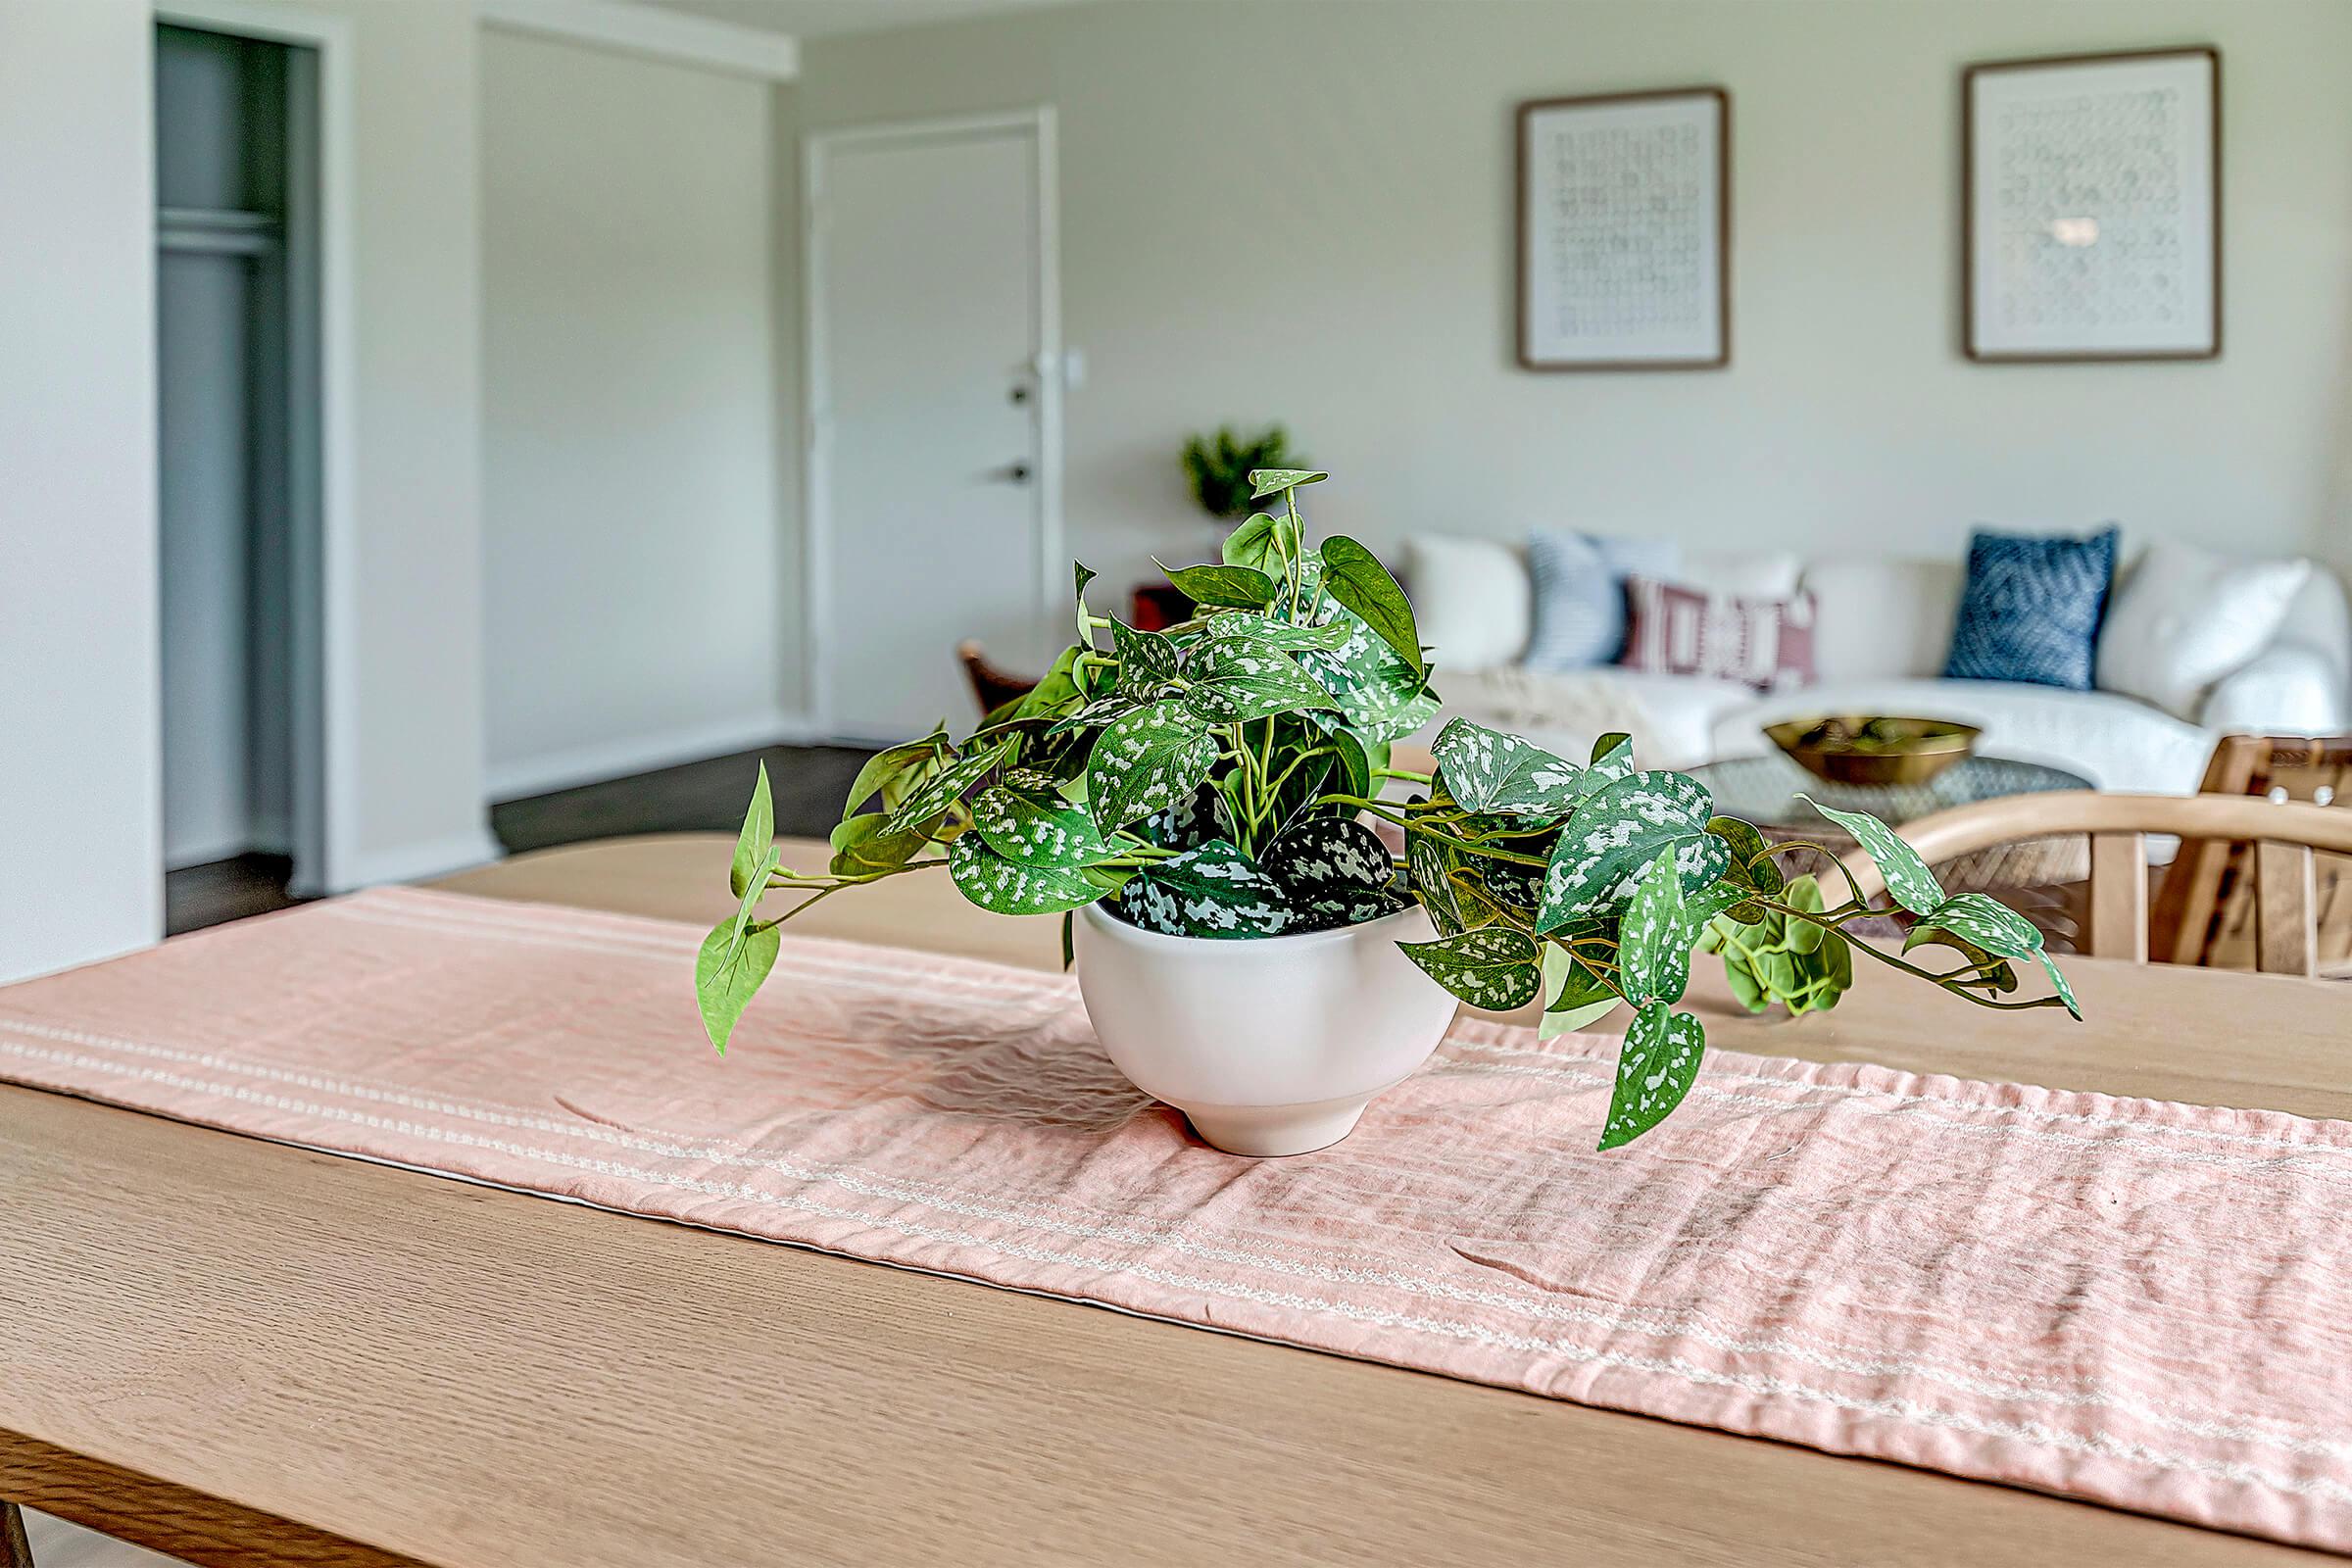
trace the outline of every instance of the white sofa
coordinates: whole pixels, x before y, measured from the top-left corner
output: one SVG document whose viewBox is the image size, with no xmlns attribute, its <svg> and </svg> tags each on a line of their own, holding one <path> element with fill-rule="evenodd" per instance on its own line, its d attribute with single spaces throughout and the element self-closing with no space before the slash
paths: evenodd
<svg viewBox="0 0 2352 1568">
<path fill-rule="evenodd" d="M 1839 712 L 1925 715 L 1962 720 L 1982 727 L 1981 753 L 2062 767 L 2106 790 L 2192 794 L 2223 733 L 2322 734 L 2352 730 L 2352 640 L 2343 589 L 2333 572 L 2315 565 L 2267 649 L 2203 691 L 2188 718 L 2120 693 L 1941 678 L 1964 574 L 1961 563 L 1848 559 L 1809 564 L 1780 553 L 1685 551 L 1678 579 L 1720 592 L 1778 598 L 1806 587 L 1816 601 L 1813 684 L 1766 694 L 1734 682 L 1605 667 L 1540 673 L 1496 653 L 1526 646 L 1531 591 L 1523 549 L 1494 542 L 1482 567 L 1483 591 L 1464 594 L 1458 541 L 1451 541 L 1447 592 L 1424 592 L 1416 567 L 1434 553 L 1431 543 L 1408 546 L 1406 575 L 1424 641 L 1434 646 L 1442 723 L 1454 713 L 1521 734 L 1564 756 L 1581 760 L 1597 734 L 1624 729 L 1647 765 L 1679 767 L 1769 751 L 1761 727 L 1784 718 Z M 1449 643 L 1480 655 L 1466 669 L 1446 657 Z M 2119 576 L 2117 595 L 2129 584 L 2135 562 Z"/>
</svg>

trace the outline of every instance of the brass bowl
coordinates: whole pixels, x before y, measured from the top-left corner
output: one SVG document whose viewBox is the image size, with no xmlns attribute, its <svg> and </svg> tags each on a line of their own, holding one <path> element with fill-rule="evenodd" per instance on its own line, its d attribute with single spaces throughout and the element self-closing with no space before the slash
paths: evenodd
<svg viewBox="0 0 2352 1568">
<path fill-rule="evenodd" d="M 1971 754 L 1981 731 L 1977 727 L 1949 720 L 1873 715 L 1823 715 L 1794 719 L 1765 727 L 1764 733 L 1785 753 L 1817 777 L 1832 783 L 1854 785 L 1913 785 L 1925 783 Z"/>
</svg>

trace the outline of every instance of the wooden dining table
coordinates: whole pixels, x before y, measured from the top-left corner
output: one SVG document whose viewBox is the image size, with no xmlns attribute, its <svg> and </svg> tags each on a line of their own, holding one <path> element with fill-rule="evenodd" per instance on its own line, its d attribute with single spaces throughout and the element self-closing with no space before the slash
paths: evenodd
<svg viewBox="0 0 2352 1568">
<path fill-rule="evenodd" d="M 729 1568 L 733 1565 L 1086 1563 L 2224 1564 L 2306 1557 L 2290 1548 L 2012 1489 L 1533 1396 L 286 1147 L 26 1089 L 0 1087 L 0 1496 L 201 1564 L 430 1564 L 440 1568 Z M 2085 1015 L 1987 1012 L 1868 973 L 1835 1013 L 1769 1022 L 1737 1011 L 1708 963 L 1693 990 L 1714 1044 L 1743 1051 L 2352 1118 L 2352 993 L 2318 982 L 2073 959 Z M 691 835 L 615 841 L 526 856 L 441 883 L 462 892 L 710 922 L 726 908 L 727 838 Z M 1056 968 L 1055 921 L 1004 921 L 965 907 L 942 878 L 908 877 L 825 902 L 806 930 Z M 787 859 L 812 865 L 823 846 L 795 843 Z"/>
</svg>

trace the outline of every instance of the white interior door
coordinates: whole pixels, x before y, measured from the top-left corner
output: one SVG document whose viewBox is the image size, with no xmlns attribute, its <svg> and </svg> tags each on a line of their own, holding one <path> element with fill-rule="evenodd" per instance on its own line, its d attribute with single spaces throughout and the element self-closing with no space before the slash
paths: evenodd
<svg viewBox="0 0 2352 1568">
<path fill-rule="evenodd" d="M 1000 665 L 1035 669 L 1050 652 L 1044 626 L 1050 556 L 1058 556 L 1055 355 L 1045 123 L 1026 119 L 966 125 L 842 133 L 813 142 L 811 161 L 811 659 L 820 722 L 844 738 L 903 738 L 943 717 L 961 727 L 972 715 L 972 700 L 954 654 L 958 640 L 977 638 Z"/>
</svg>

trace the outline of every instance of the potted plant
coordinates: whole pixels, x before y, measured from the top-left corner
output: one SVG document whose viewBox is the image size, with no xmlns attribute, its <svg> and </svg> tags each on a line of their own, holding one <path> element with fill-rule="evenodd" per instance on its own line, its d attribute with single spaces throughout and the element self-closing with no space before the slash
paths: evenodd
<svg viewBox="0 0 2352 1568">
<path fill-rule="evenodd" d="M 1285 427 L 1276 423 L 1253 435 L 1241 435 L 1231 426 L 1222 426 L 1212 433 L 1190 437 L 1183 448 L 1182 463 L 1196 500 L 1211 517 L 1230 522 L 1244 518 L 1255 509 L 1253 475 L 1257 472 L 1300 468 L 1303 461 L 1292 449 Z"/>
<path fill-rule="evenodd" d="M 1087 610 L 1088 569 L 1077 567 L 1076 638 L 1035 690 L 992 712 L 959 743 L 941 730 L 874 756 L 853 785 L 825 874 L 781 868 L 762 770 L 730 871 L 739 906 L 702 945 L 695 983 L 710 1037 L 720 1048 L 776 957 L 782 920 L 837 891 L 894 875 L 944 873 L 974 906 L 1004 914 L 1060 914 L 1089 1015 L 1107 1054 L 1139 1087 L 1184 1110 L 1206 1141 L 1243 1154 L 1298 1153 L 1344 1138 L 1370 1099 L 1416 1069 L 1441 1040 L 1457 1004 L 1509 1011 L 1544 997 L 1546 1033 L 1583 1027 L 1622 1004 L 1631 1010 L 1600 1148 L 1622 1146 L 1659 1122 L 1691 1087 L 1704 1031 L 1681 1002 L 1693 946 L 1724 931 L 1757 934 L 1740 950 L 1811 1006 L 1835 1005 L 1857 951 L 1989 1007 L 2067 1005 L 2075 1003 L 2031 922 L 1981 893 L 1947 897 L 1914 853 L 1874 817 L 1822 808 L 1869 850 L 1915 927 L 1903 952 L 1940 941 L 1959 956 L 1942 970 L 1871 946 L 1849 928 L 1886 911 L 1853 895 L 1832 906 L 1809 879 L 1786 881 L 1777 858 L 1818 847 L 1768 844 L 1750 823 L 1714 815 L 1706 789 L 1681 772 L 1638 769 L 1624 736 L 1603 737 L 1585 765 L 1457 717 L 1437 735 L 1432 775 L 1391 766 L 1391 744 L 1435 716 L 1429 667 L 1405 595 L 1369 550 L 1345 536 L 1308 547 L 1294 493 L 1324 473 L 1279 468 L 1252 474 L 1252 495 L 1275 504 L 1231 531 L 1216 563 L 1169 570 L 1200 612 L 1164 633 L 1142 632 Z M 2019 1002 L 2013 960 L 2034 956 L 2046 967 L 2054 994 Z M 792 911 L 762 918 L 761 898 L 779 889 L 804 896 Z M 1373 824 L 1402 839 L 1395 856 Z"/>
</svg>

